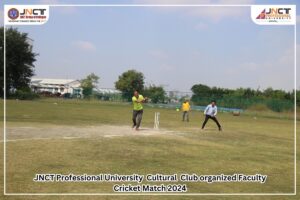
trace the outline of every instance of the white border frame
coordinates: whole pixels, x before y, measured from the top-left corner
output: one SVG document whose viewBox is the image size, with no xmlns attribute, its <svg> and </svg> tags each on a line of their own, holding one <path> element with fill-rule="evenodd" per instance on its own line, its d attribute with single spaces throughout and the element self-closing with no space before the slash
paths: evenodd
<svg viewBox="0 0 300 200">
<path fill-rule="evenodd" d="M 294 90 L 294 192 L 292 193 L 10 193 L 6 192 L 6 66 L 6 26 L 4 22 L 4 120 L 4 137 L 3 141 L 4 143 L 3 147 L 4 157 L 4 167 L 3 165 L 4 175 L 3 183 L 4 185 L 4 195 L 9 196 L 289 196 L 297 194 L 297 173 L 296 162 L 297 158 L 296 139 L 296 119 L 297 115 L 296 96 L 296 85 L 297 81 L 296 58 L 296 53 L 297 39 L 296 34 L 297 20 L 294 25 Z M 250 7 L 251 9 L 252 4 L 206 4 L 166 4 L 54 4 L 52 5 L 48 5 L 50 10 L 50 7 Z M 258 3 L 253 5 L 259 5 Z M 296 10 L 295 15 L 296 17 Z"/>
</svg>

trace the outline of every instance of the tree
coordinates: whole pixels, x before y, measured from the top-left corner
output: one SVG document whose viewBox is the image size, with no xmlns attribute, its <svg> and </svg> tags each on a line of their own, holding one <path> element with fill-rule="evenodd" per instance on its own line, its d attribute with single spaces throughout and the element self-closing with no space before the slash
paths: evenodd
<svg viewBox="0 0 300 200">
<path fill-rule="evenodd" d="M 243 98 L 245 91 L 245 89 L 240 87 L 241 88 L 237 88 L 233 93 L 233 95 L 234 97 Z"/>
<path fill-rule="evenodd" d="M 87 78 L 81 80 L 81 87 L 83 88 L 83 92 L 84 98 L 88 98 L 92 95 L 93 91 L 93 89 L 97 87 L 97 82 L 98 84 L 99 77 L 93 73 L 92 73 L 86 77 Z"/>
<path fill-rule="evenodd" d="M 244 91 L 244 95 L 242 95 L 246 98 L 251 98 L 255 96 L 255 90 L 254 90 L 250 88 L 246 88 Z"/>
<path fill-rule="evenodd" d="M 194 102 L 195 102 L 200 105 L 206 104 L 208 100 L 212 98 L 210 94 L 211 94 L 211 89 L 210 87 L 203 84 L 195 84 L 197 85 L 193 85 L 191 89 L 193 93 L 191 100 Z"/>
<path fill-rule="evenodd" d="M 263 91 L 264 96 L 270 98 L 268 97 L 272 97 L 273 93 L 273 91 L 272 87 L 269 87 Z"/>
<path fill-rule="evenodd" d="M 296 93 L 296 105 L 299 106 L 300 106 L 300 90 L 297 90 Z M 294 90 L 293 94 L 294 96 L 294 92 L 295 92 Z"/>
<path fill-rule="evenodd" d="M 6 71 L 6 88 L 7 96 L 9 96 L 18 90 L 28 90 L 31 78 L 34 74 L 34 63 L 36 59 L 37 54 L 32 51 L 32 46 L 30 43 L 30 39 L 27 33 L 20 33 L 17 29 L 13 28 L 9 28 L 5 30 L 6 34 L 6 67 L 5 65 Z M 4 59 L 3 61 L 4 55 L 4 27 L 0 27 L 0 52 L 1 50 L 0 63 L 1 67 L 0 74 L 0 80 L 1 88 L 0 94 L 3 98 L 4 90 L 4 86 L 3 84 L 4 80 L 3 71 Z"/>
<path fill-rule="evenodd" d="M 201 84 L 195 84 L 197 85 L 193 85 L 191 89 L 194 94 L 202 97 L 209 97 L 211 92 L 211 88 L 208 86 Z"/>
<path fill-rule="evenodd" d="M 162 86 L 160 86 L 150 85 L 150 86 L 145 88 L 144 93 L 144 95 L 151 99 L 152 102 L 155 103 L 163 103 L 166 99 L 166 93 Z"/>
<path fill-rule="evenodd" d="M 286 92 L 282 90 L 274 90 L 273 92 L 273 96 L 271 97 L 281 99 L 285 99 L 285 97 L 287 93 L 288 92 Z"/>
<path fill-rule="evenodd" d="M 143 91 L 144 87 L 144 77 L 143 73 L 139 72 L 135 70 L 129 70 L 120 75 L 118 81 L 115 82 L 115 88 L 121 91 L 122 93 L 122 97 L 130 101 L 134 91 L 136 90 L 140 92 Z"/>
</svg>

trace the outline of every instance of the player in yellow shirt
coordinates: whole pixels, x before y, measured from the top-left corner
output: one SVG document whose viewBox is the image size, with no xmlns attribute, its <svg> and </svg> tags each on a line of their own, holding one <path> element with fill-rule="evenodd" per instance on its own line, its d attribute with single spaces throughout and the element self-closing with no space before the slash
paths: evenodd
<svg viewBox="0 0 300 200">
<path fill-rule="evenodd" d="M 133 117 L 132 115 L 133 124 L 132 128 L 135 128 L 138 132 L 142 119 L 143 111 L 143 107 L 142 103 L 144 103 L 147 99 L 147 97 L 144 98 L 143 96 L 138 93 L 138 91 L 134 91 L 134 96 L 132 97 L 133 107 Z"/>
<path fill-rule="evenodd" d="M 188 100 L 185 100 L 182 104 L 182 113 L 183 111 L 182 121 L 185 121 L 185 117 L 187 120 L 188 123 L 189 121 L 189 117 L 190 105 Z"/>
</svg>

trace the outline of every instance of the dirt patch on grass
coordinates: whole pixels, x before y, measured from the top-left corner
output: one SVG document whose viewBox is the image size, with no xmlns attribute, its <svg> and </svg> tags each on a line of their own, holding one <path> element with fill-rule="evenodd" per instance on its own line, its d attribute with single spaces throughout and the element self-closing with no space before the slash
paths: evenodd
<svg viewBox="0 0 300 200">
<path fill-rule="evenodd" d="M 99 125 L 101 126 L 82 126 L 78 127 L 74 126 L 44 126 L 36 127 L 32 126 L 12 127 L 7 127 L 7 131 L 6 133 L 7 137 L 7 141 L 27 140 L 48 139 L 54 139 L 58 138 L 67 139 L 86 138 L 109 137 L 113 137 L 136 136 L 149 136 L 156 135 L 173 134 L 175 132 L 161 129 L 157 130 L 149 128 L 141 128 L 138 132 L 128 126 Z"/>
</svg>

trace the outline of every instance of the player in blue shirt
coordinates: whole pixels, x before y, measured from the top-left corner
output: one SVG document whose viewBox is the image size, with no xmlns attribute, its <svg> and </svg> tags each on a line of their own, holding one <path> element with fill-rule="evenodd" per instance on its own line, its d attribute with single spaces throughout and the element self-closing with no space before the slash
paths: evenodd
<svg viewBox="0 0 300 200">
<path fill-rule="evenodd" d="M 216 123 L 219 129 L 220 132 L 222 130 L 221 126 L 216 117 L 217 113 L 217 109 L 216 102 L 217 101 L 213 100 L 212 99 L 211 104 L 208 105 L 204 111 L 205 119 L 202 125 L 202 128 L 203 130 L 208 120 L 211 119 Z"/>
</svg>

